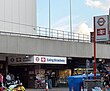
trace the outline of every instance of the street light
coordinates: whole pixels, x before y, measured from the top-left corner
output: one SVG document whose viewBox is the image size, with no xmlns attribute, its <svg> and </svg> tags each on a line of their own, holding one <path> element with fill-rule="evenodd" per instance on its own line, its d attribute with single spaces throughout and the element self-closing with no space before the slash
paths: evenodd
<svg viewBox="0 0 110 91">
<path fill-rule="evenodd" d="M 96 79 L 96 37 L 95 24 L 95 16 L 94 18 L 94 79 Z"/>
<path fill-rule="evenodd" d="M 71 9 L 72 5 L 71 4 L 71 0 L 70 1 L 70 30 L 71 40 L 72 38 L 72 20 L 71 13 Z"/>
<path fill-rule="evenodd" d="M 51 20 L 50 9 L 50 0 L 49 1 L 49 36 L 50 38 L 50 34 L 51 24 Z"/>
</svg>

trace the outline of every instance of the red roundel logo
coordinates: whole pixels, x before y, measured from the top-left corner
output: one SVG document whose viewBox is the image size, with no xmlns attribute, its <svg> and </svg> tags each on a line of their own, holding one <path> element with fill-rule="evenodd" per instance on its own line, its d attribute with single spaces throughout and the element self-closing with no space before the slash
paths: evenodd
<svg viewBox="0 0 110 91">
<path fill-rule="evenodd" d="M 99 26 L 103 26 L 105 24 L 105 20 L 102 16 L 101 18 L 99 18 L 97 22 Z"/>
</svg>

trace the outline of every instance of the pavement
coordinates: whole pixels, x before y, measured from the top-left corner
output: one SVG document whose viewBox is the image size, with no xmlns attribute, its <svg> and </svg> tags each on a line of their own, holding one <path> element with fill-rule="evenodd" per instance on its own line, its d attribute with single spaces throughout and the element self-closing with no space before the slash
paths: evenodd
<svg viewBox="0 0 110 91">
<path fill-rule="evenodd" d="M 47 90 L 50 91 L 68 91 L 70 90 L 66 87 L 61 87 L 63 88 L 54 88 Z M 26 91 L 46 91 L 46 89 L 26 89 Z"/>
</svg>

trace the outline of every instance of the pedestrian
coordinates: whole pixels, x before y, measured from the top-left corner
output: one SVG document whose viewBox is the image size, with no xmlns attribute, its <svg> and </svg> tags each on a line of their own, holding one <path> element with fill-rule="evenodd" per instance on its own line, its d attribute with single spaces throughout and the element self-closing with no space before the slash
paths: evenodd
<svg viewBox="0 0 110 91">
<path fill-rule="evenodd" d="M 110 86 L 108 85 L 106 85 L 105 88 L 102 89 L 102 91 L 110 91 Z"/>
<path fill-rule="evenodd" d="M 106 75 L 107 73 L 108 75 L 108 72 L 106 68 L 105 60 L 103 59 L 102 59 L 97 67 L 97 68 L 99 72 L 102 77 Z"/>
<path fill-rule="evenodd" d="M 48 70 L 46 74 L 46 78 L 48 85 L 49 89 L 52 89 L 52 85 L 51 72 L 49 71 Z"/>
<path fill-rule="evenodd" d="M 3 81 L 3 76 L 0 72 L 0 91 L 3 91 L 3 85 L 2 87 Z"/>
<path fill-rule="evenodd" d="M 15 81 L 15 77 L 14 74 L 9 75 L 11 76 L 11 80 L 14 81 Z"/>
<path fill-rule="evenodd" d="M 6 76 L 6 87 L 10 87 L 9 86 L 11 82 L 11 74 L 9 72 Z"/>
<path fill-rule="evenodd" d="M 39 73 L 37 73 L 36 76 L 36 80 L 40 80 L 41 82 L 41 78 Z"/>
<path fill-rule="evenodd" d="M 42 88 L 42 86 L 41 81 L 42 81 L 41 77 L 39 73 L 37 73 L 35 77 L 35 88 L 39 87 Z"/>
<path fill-rule="evenodd" d="M 11 82 L 11 74 L 9 72 L 6 76 L 6 80 L 7 82 Z"/>
</svg>

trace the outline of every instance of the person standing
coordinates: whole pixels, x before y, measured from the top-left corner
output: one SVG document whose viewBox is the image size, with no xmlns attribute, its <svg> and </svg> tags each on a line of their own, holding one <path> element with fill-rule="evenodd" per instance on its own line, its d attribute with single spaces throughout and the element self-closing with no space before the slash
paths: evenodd
<svg viewBox="0 0 110 91">
<path fill-rule="evenodd" d="M 14 74 L 9 75 L 11 76 L 11 80 L 14 81 L 15 81 L 15 77 Z"/>
<path fill-rule="evenodd" d="M 106 88 L 107 85 L 107 88 L 110 84 L 109 83 L 109 77 L 108 73 L 107 66 L 105 63 L 105 60 L 101 60 L 101 64 L 100 62 L 98 66 L 97 67 L 97 68 L 100 74 L 101 78 L 101 83 L 102 83 L 104 88 Z"/>
<path fill-rule="evenodd" d="M 3 85 L 2 87 L 3 81 L 3 76 L 0 72 L 0 91 L 3 91 Z"/>
<path fill-rule="evenodd" d="M 9 72 L 6 76 L 6 87 L 9 87 L 9 85 L 11 82 L 11 76 Z"/>
<path fill-rule="evenodd" d="M 35 88 L 40 87 L 41 89 L 42 87 L 42 83 L 41 85 L 42 80 L 40 74 L 38 72 L 35 77 Z M 37 87 L 36 86 L 37 84 Z"/>
<path fill-rule="evenodd" d="M 105 62 L 106 61 L 102 59 L 101 62 L 100 64 L 99 62 L 99 65 L 97 67 L 98 70 L 101 75 L 102 76 L 106 75 L 108 72 L 106 68 Z"/>
<path fill-rule="evenodd" d="M 41 82 L 41 78 L 39 73 L 37 73 L 36 78 L 36 80 L 40 80 Z"/>
<path fill-rule="evenodd" d="M 11 74 L 9 72 L 6 76 L 6 80 L 7 82 L 11 82 Z"/>
<path fill-rule="evenodd" d="M 46 76 L 46 80 L 48 84 L 49 89 L 52 89 L 52 85 L 51 72 L 49 71 L 47 71 Z"/>
</svg>

